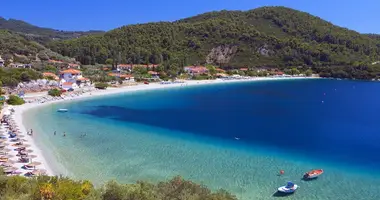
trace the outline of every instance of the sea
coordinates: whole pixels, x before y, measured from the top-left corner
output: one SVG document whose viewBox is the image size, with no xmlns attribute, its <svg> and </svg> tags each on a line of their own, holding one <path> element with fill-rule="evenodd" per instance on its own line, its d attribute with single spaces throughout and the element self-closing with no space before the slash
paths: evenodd
<svg viewBox="0 0 380 200">
<path fill-rule="evenodd" d="M 213 190 L 224 189 L 236 195 L 238 199 L 267 200 L 279 198 L 277 188 L 291 181 L 300 186 L 293 195 L 280 198 L 300 200 L 380 200 L 380 83 L 360 81 L 313 79 L 304 80 L 277 80 L 211 84 L 207 85 L 184 86 L 162 89 L 137 91 L 70 101 L 45 106 L 29 110 L 23 116 L 25 127 L 34 130 L 37 142 L 55 173 L 79 179 L 88 179 L 100 185 L 110 180 L 116 180 L 122 183 L 131 183 L 141 180 L 155 182 L 168 180 L 177 175 L 207 186 Z M 303 174 L 313 169 L 324 169 L 324 174 L 312 181 L 302 181 Z M 70 110 L 65 113 L 56 112 L 60 107 Z M 284 175 L 279 175 L 280 170 L 284 171 Z"/>
</svg>

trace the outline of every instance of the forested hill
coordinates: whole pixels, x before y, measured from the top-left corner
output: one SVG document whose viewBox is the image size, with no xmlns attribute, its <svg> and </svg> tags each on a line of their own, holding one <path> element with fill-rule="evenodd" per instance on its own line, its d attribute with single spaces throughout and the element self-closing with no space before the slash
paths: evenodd
<svg viewBox="0 0 380 200">
<path fill-rule="evenodd" d="M 133 25 L 121 27 L 100 35 L 92 35 L 70 40 L 53 42 L 49 45 L 51 49 L 66 56 L 73 57 L 84 64 L 104 63 L 108 57 L 123 63 L 167 63 L 171 66 L 204 63 L 211 63 L 223 66 L 232 66 L 236 67 L 245 66 L 288 66 L 307 65 L 311 66 L 344 65 L 357 65 L 379 60 L 380 50 L 380 41 L 366 35 L 350 30 L 336 26 L 326 21 L 307 13 L 283 7 L 263 7 L 247 11 L 224 11 L 207 13 L 173 22 L 164 22 Z"/>
<path fill-rule="evenodd" d="M 80 31 L 64 31 L 56 30 L 48 28 L 44 28 L 36 26 L 20 20 L 12 19 L 7 20 L 7 19 L 0 17 L 0 29 L 3 29 L 18 33 L 25 36 L 27 39 L 31 39 L 38 42 L 43 43 L 44 43 L 48 42 L 52 40 L 69 39 L 76 38 L 87 35 L 94 34 L 103 33 L 103 31 L 88 31 L 84 32 Z"/>
</svg>

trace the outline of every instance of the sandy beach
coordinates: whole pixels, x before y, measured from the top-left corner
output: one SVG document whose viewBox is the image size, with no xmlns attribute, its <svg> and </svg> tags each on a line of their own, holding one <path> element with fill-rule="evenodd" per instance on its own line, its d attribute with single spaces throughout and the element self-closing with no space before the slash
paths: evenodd
<svg viewBox="0 0 380 200">
<path fill-rule="evenodd" d="M 23 105 L 19 106 L 12 106 L 4 107 L 5 112 L 12 108 L 15 110 L 14 115 L 14 119 L 21 132 L 25 135 L 25 139 L 28 144 L 31 144 L 28 148 L 33 150 L 33 154 L 37 156 L 32 160 L 43 163 L 39 167 L 39 169 L 45 169 L 48 175 L 56 175 L 50 167 L 48 163 L 49 163 L 44 157 L 43 153 L 40 149 L 36 144 L 34 140 L 38 137 L 39 132 L 32 136 L 26 135 L 27 130 L 31 129 L 27 127 L 24 127 L 23 118 L 23 114 L 27 111 L 32 108 L 36 108 L 48 105 L 65 101 L 79 100 L 80 99 L 90 98 L 102 95 L 103 96 L 105 95 L 118 94 L 136 91 L 159 89 L 179 87 L 183 87 L 199 85 L 212 84 L 217 84 L 239 82 L 262 81 L 282 80 L 303 79 L 309 79 L 315 77 L 290 77 L 272 78 L 265 77 L 261 78 L 242 79 L 234 80 L 210 80 L 194 81 L 196 80 L 187 81 L 184 83 L 162 84 L 158 83 L 145 84 L 141 84 L 133 86 L 127 86 L 118 88 L 114 88 L 110 87 L 105 90 L 94 90 L 77 95 L 67 96 L 63 99 L 53 100 L 40 102 L 42 101 L 36 101 L 32 103 L 27 103 Z M 47 96 L 47 91 L 46 93 L 31 94 L 26 95 L 26 97 L 31 98 L 42 98 Z M 20 163 L 16 163 L 15 167 L 19 168 L 24 164 Z"/>
</svg>

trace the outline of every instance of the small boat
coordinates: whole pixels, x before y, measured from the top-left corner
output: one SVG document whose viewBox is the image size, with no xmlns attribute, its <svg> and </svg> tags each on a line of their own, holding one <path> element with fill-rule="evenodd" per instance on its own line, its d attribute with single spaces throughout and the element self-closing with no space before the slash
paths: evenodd
<svg viewBox="0 0 380 200">
<path fill-rule="evenodd" d="M 324 170 L 323 172 L 323 169 L 318 169 L 316 170 L 312 170 L 308 172 L 305 173 L 303 177 L 305 179 L 311 179 L 316 178 L 322 174 L 323 174 Z"/>
<path fill-rule="evenodd" d="M 298 187 L 299 186 L 289 181 L 286 186 L 283 186 L 278 188 L 278 192 L 287 193 L 294 193 L 297 189 Z"/>
<path fill-rule="evenodd" d="M 58 112 L 68 112 L 68 109 L 58 109 Z"/>
</svg>

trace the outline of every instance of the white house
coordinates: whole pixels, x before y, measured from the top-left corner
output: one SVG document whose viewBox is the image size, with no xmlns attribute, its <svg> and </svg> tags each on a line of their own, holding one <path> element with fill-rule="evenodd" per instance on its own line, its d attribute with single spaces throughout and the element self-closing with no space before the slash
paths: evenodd
<svg viewBox="0 0 380 200">
<path fill-rule="evenodd" d="M 68 69 L 60 72 L 60 84 L 63 89 L 67 89 L 74 88 L 72 89 L 78 88 L 81 83 L 84 83 L 88 81 L 89 79 L 83 77 L 81 71 L 73 69 Z"/>
<path fill-rule="evenodd" d="M 75 83 L 68 82 L 64 82 L 62 83 L 61 84 L 61 88 L 65 90 L 74 89 L 78 88 L 78 85 Z"/>
<path fill-rule="evenodd" d="M 3 67 L 5 63 L 5 62 L 0 55 L 0 67 Z"/>
</svg>

